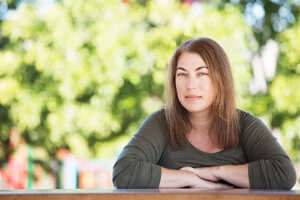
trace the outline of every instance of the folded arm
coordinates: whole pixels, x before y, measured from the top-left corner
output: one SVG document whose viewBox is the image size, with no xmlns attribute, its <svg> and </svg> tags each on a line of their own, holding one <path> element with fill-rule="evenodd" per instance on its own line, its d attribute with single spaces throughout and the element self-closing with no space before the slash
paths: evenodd
<svg viewBox="0 0 300 200">
<path fill-rule="evenodd" d="M 291 189 L 294 185 L 296 181 L 296 175 L 295 170 L 291 161 L 289 157 L 278 142 L 271 132 L 261 120 L 249 114 L 243 114 L 247 116 L 244 119 L 242 126 L 242 134 L 241 141 L 244 152 L 249 163 L 248 168 L 250 188 L 255 189 Z"/>
<path fill-rule="evenodd" d="M 113 183 L 118 189 L 123 188 L 133 189 L 134 188 L 158 188 L 160 182 L 161 174 L 161 167 L 156 164 L 159 160 L 166 145 L 166 141 L 165 128 L 161 118 L 161 113 L 154 113 L 147 118 L 138 130 L 135 136 L 131 140 L 124 148 L 115 164 L 113 168 Z"/>
<path fill-rule="evenodd" d="M 179 188 L 183 187 L 196 188 L 205 188 L 222 189 L 226 189 L 233 188 L 230 186 L 225 184 L 219 183 L 212 181 L 206 180 L 198 176 L 194 173 L 187 170 L 177 170 L 162 168 L 161 178 L 159 186 L 159 188 Z"/>
<path fill-rule="evenodd" d="M 193 173 L 199 177 L 205 180 L 217 182 L 222 180 L 233 185 L 243 188 L 249 188 L 250 186 L 249 182 L 248 169 L 248 164 L 243 164 L 245 165 L 227 165 L 210 167 L 196 168 L 188 167 L 184 167 L 180 170 L 184 171 L 188 171 Z"/>
<path fill-rule="evenodd" d="M 241 133 L 240 142 L 248 162 L 247 164 L 241 165 L 227 165 L 214 167 L 198 168 L 194 169 L 190 167 L 183 168 L 183 170 L 187 170 L 196 174 L 200 177 L 207 180 L 216 181 L 223 180 L 236 186 L 244 188 L 259 189 L 291 189 L 294 185 L 296 181 L 296 174 L 293 165 L 286 152 L 282 148 L 276 139 L 262 121 L 255 117 L 242 111 L 241 114 Z"/>
</svg>

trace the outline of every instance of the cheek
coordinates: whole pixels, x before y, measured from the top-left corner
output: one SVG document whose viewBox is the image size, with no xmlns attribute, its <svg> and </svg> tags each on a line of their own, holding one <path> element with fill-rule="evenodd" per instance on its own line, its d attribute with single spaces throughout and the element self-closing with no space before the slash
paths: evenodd
<svg viewBox="0 0 300 200">
<path fill-rule="evenodd" d="M 202 90 L 206 91 L 207 92 L 211 92 L 213 90 L 212 86 L 208 83 L 200 85 L 202 86 Z"/>
<path fill-rule="evenodd" d="M 208 84 L 206 89 L 208 93 L 209 93 L 211 98 L 214 99 L 215 93 L 214 87 L 212 83 L 210 83 Z"/>
<path fill-rule="evenodd" d="M 179 100 L 181 96 L 184 95 L 184 88 L 182 83 L 179 82 L 181 81 L 177 81 L 176 79 L 175 84 L 177 94 L 177 98 L 178 96 Z"/>
<path fill-rule="evenodd" d="M 215 91 L 214 93 L 214 88 L 212 82 L 208 79 L 209 80 L 204 80 L 206 81 L 201 84 L 199 84 L 202 91 L 206 93 L 206 94 L 212 98 L 214 97 Z"/>
<path fill-rule="evenodd" d="M 175 83 L 175 85 L 177 93 L 178 94 L 180 90 L 180 85 L 178 80 L 176 78 Z"/>
</svg>

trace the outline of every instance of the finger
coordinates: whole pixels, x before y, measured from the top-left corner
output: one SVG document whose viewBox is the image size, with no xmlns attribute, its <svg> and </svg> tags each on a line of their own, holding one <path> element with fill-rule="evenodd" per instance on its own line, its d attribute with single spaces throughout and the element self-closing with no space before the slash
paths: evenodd
<svg viewBox="0 0 300 200">
<path fill-rule="evenodd" d="M 197 177 L 208 181 L 212 181 L 215 182 L 220 180 L 214 176 L 207 174 L 200 173 L 194 172 L 193 172 Z"/>
<path fill-rule="evenodd" d="M 193 172 L 194 170 L 194 168 L 187 166 L 183 167 L 178 170 Z"/>
<path fill-rule="evenodd" d="M 212 171 L 206 168 L 196 168 L 195 170 L 194 168 L 192 172 L 200 178 L 210 181 L 219 181 L 219 179 L 210 172 Z"/>
</svg>

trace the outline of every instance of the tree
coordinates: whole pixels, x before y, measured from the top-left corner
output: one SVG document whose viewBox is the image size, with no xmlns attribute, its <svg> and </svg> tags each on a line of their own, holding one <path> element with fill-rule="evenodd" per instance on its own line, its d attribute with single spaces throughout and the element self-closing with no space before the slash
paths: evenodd
<svg viewBox="0 0 300 200">
<path fill-rule="evenodd" d="M 264 92 L 258 92 L 254 94 L 249 93 L 243 97 L 249 101 L 244 104 L 244 108 L 263 118 L 271 128 L 279 139 L 294 161 L 299 161 L 300 156 L 300 133 L 299 129 L 300 125 L 300 99 L 298 86 L 300 83 L 300 73 L 299 64 L 300 52 L 297 47 L 300 45 L 300 33 L 299 29 L 300 23 L 299 10 L 300 12 L 300 6 L 299 2 L 291 0 L 275 1 L 270 1 L 252 0 L 250 1 L 223 1 L 218 6 L 221 10 L 226 9 L 227 2 L 235 2 L 236 7 L 240 9 L 246 21 L 252 27 L 252 31 L 258 46 L 252 53 L 253 57 L 255 55 L 262 56 L 262 53 L 267 43 L 270 39 L 275 40 L 279 47 L 279 54 L 275 76 L 271 78 L 264 74 L 266 80 L 267 90 Z"/>
<path fill-rule="evenodd" d="M 250 75 L 250 69 L 247 64 L 247 54 L 250 45 L 246 38 L 253 38 L 250 28 L 242 21 L 242 15 L 238 9 L 229 4 L 226 10 L 220 11 L 206 3 L 186 4 L 170 1 L 165 4 L 158 1 L 150 1 L 139 4 L 135 4 L 117 1 L 106 1 L 92 0 L 88 2 L 81 0 L 76 1 L 64 0 L 51 4 L 50 9 L 43 10 L 40 6 L 21 4 L 16 10 L 15 19 L 4 21 L 1 26 L 2 36 L 8 38 L 9 42 L 4 45 L 0 53 L 0 93 L 1 117 L 6 120 L 1 125 L 1 152 L 5 153 L 1 158 L 1 164 L 7 156 L 7 139 L 10 130 L 15 129 L 21 132 L 27 142 L 39 150 L 41 156 L 34 158 L 47 161 L 53 157 L 58 148 L 68 148 L 79 157 L 102 157 L 114 154 L 121 149 L 121 145 L 106 148 L 113 143 L 123 144 L 135 131 L 148 114 L 162 107 L 164 103 L 164 79 L 167 64 L 176 46 L 188 39 L 203 36 L 209 36 L 220 42 L 227 52 L 233 66 L 238 94 L 241 96 L 245 93 Z"/>
</svg>

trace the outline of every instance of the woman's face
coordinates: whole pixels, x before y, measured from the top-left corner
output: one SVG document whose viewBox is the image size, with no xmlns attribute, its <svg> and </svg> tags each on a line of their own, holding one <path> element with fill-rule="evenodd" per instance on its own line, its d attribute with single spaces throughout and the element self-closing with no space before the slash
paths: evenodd
<svg viewBox="0 0 300 200">
<path fill-rule="evenodd" d="M 199 54 L 195 53 L 183 52 L 179 57 L 177 65 L 175 82 L 178 98 L 181 104 L 185 109 L 191 113 L 209 112 L 214 99 L 215 94 L 213 84 L 211 80 L 209 75 L 207 66 Z"/>
</svg>

